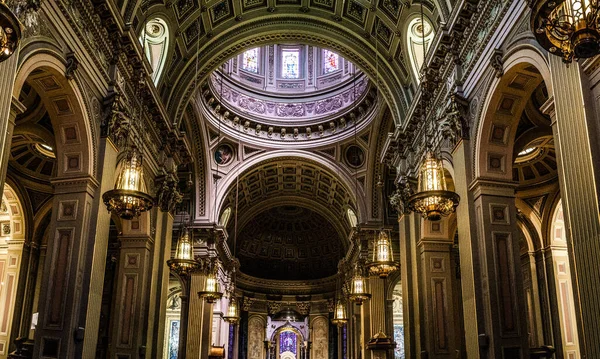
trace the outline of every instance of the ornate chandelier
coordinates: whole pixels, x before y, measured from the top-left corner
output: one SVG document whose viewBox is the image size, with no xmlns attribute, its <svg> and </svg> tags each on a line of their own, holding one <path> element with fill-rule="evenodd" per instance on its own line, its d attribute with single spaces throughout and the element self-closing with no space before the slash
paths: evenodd
<svg viewBox="0 0 600 359">
<path fill-rule="evenodd" d="M 205 286 L 203 291 L 198 292 L 199 298 L 204 298 L 207 303 L 213 303 L 222 297 L 223 293 L 219 291 L 219 285 L 217 277 L 217 266 L 213 264 L 213 268 L 209 272 L 206 277 Z"/>
<path fill-rule="evenodd" d="M 103 194 L 103 200 L 109 211 L 124 219 L 129 220 L 152 208 L 153 204 L 153 200 L 151 196 L 142 191 L 143 170 L 141 156 L 138 156 L 136 149 L 132 147 L 132 150 L 124 161 L 115 183 L 115 188 Z"/>
<path fill-rule="evenodd" d="M 225 321 L 233 325 L 237 324 L 240 320 L 239 307 L 237 300 L 232 292 L 230 296 L 230 300 L 227 311 L 226 315 L 222 317 Z"/>
<path fill-rule="evenodd" d="M 583 0 L 537 0 L 532 2 L 531 26 L 540 45 L 552 54 L 562 57 L 564 62 L 569 63 L 574 59 L 593 57 L 600 53 L 600 30 L 599 25 L 600 17 L 599 13 L 600 7 L 597 1 Z"/>
<path fill-rule="evenodd" d="M 350 300 L 359 305 L 361 305 L 365 302 L 371 298 L 371 294 L 368 293 L 367 282 L 366 278 L 362 274 L 357 264 L 355 269 L 355 273 L 351 279 L 349 297 Z"/>
<path fill-rule="evenodd" d="M 0 62 L 2 62 L 9 58 L 16 50 L 21 37 L 21 26 L 15 14 L 10 10 L 6 4 L 2 1 L 0 4 Z"/>
<path fill-rule="evenodd" d="M 183 274 L 186 275 L 193 271 L 199 266 L 198 262 L 194 260 L 193 253 L 193 244 L 190 238 L 189 231 L 186 227 L 182 232 L 182 233 L 178 240 L 174 257 L 167 261 L 169 268 L 175 272 L 181 275 Z"/>
<path fill-rule="evenodd" d="M 381 278 L 385 278 L 392 272 L 398 270 L 398 265 L 394 260 L 391 242 L 387 230 L 381 230 L 374 240 L 373 259 L 369 266 L 370 273 L 378 276 Z"/>
<path fill-rule="evenodd" d="M 411 196 L 408 201 L 409 209 L 415 212 L 421 213 L 424 218 L 432 221 L 436 221 L 454 212 L 459 203 L 460 198 L 456 193 L 447 190 L 443 167 L 441 161 L 435 158 L 434 154 L 430 150 L 427 154 L 426 160 L 421 167 L 418 178 L 418 188 L 417 193 Z"/>
<path fill-rule="evenodd" d="M 334 309 L 334 316 L 331 322 L 339 327 L 343 327 L 348 321 L 345 304 L 339 299 L 338 300 Z"/>
</svg>

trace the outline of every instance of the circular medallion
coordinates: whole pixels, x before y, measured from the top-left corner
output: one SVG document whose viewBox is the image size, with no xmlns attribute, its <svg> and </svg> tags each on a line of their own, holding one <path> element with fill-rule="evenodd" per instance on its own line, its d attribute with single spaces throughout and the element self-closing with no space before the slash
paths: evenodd
<svg viewBox="0 0 600 359">
<path fill-rule="evenodd" d="M 363 149 L 356 145 L 351 145 L 346 149 L 345 153 L 345 157 L 347 164 L 355 168 L 361 167 L 364 163 L 365 159 L 365 155 Z"/>
<path fill-rule="evenodd" d="M 225 165 L 229 163 L 233 158 L 233 156 L 234 152 L 232 147 L 228 144 L 220 144 L 217 148 L 214 153 L 214 158 L 215 162 L 219 165 Z"/>
</svg>

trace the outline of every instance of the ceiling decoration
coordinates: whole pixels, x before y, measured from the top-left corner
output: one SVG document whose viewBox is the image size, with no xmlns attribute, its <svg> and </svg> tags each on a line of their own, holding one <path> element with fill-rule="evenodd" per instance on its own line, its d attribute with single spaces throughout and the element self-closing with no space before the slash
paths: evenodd
<svg viewBox="0 0 600 359">
<path fill-rule="evenodd" d="M 365 77 L 361 76 L 357 80 L 355 90 L 360 93 L 356 101 L 352 101 L 353 84 L 347 81 L 345 87 L 333 92 L 330 96 L 293 100 L 276 99 L 271 97 L 261 97 L 245 94 L 233 84 L 223 84 L 223 92 L 220 91 L 220 80 L 209 85 L 207 81 L 202 85 L 199 102 L 205 118 L 216 128 L 221 124 L 221 130 L 230 136 L 243 138 L 256 144 L 279 147 L 292 145 L 307 147 L 313 147 L 318 144 L 328 143 L 352 137 L 354 125 L 359 126 L 359 131 L 366 127 L 376 115 L 379 107 L 376 99 L 377 93 L 368 83 Z"/>
<path fill-rule="evenodd" d="M 17 116 L 15 120 L 15 128 L 11 142 L 10 156 L 9 161 L 10 165 L 21 174 L 29 178 L 37 181 L 42 180 L 49 180 L 51 176 L 56 175 L 56 154 L 54 142 L 54 132 L 49 115 L 37 92 L 26 82 L 23 86 L 19 98 L 20 101 L 26 108 L 25 112 Z"/>
<path fill-rule="evenodd" d="M 281 98 L 293 99 L 306 96 L 313 97 L 323 93 L 328 90 L 336 88 L 353 81 L 355 73 L 361 76 L 360 70 L 356 71 L 354 65 L 335 52 L 306 44 L 274 44 L 250 49 L 238 55 L 231 58 L 220 67 L 219 73 L 224 74 L 226 83 L 233 83 L 239 89 L 246 89 L 254 95 L 261 95 L 272 96 L 274 100 Z"/>
<path fill-rule="evenodd" d="M 238 228 L 242 228 L 255 217 L 258 212 L 287 203 L 293 203 L 310 209 L 327 219 L 336 229 L 339 233 L 348 234 L 351 226 L 346 216 L 347 209 L 351 208 L 356 212 L 356 206 L 353 202 L 354 195 L 350 191 L 330 170 L 317 163 L 304 158 L 280 157 L 275 159 L 265 161 L 240 174 L 238 204 L 239 211 Z M 221 212 L 229 207 L 234 207 L 236 198 L 236 188 L 235 183 L 229 187 Z M 229 222 L 228 233 L 233 233 L 233 223 Z"/>
<path fill-rule="evenodd" d="M 542 136 L 528 143 L 523 150 L 518 153 L 513 165 L 513 180 L 518 182 L 520 186 L 527 186 L 531 185 L 538 186 L 546 182 L 557 179 L 557 157 L 553 136 Z"/>
<path fill-rule="evenodd" d="M 244 0 L 239 4 L 230 0 L 217 1 L 207 5 L 199 4 L 194 0 L 176 0 L 171 3 L 175 20 L 168 25 L 173 27 L 172 32 L 178 34 L 171 50 L 167 73 L 160 91 L 173 117 L 178 119 L 194 90 L 191 85 L 201 82 L 222 63 L 248 49 L 276 43 L 304 43 L 334 51 L 358 66 L 372 78 L 376 76 L 374 49 L 377 40 L 379 57 L 379 78 L 377 83 L 398 124 L 407 109 L 410 96 L 407 91 L 411 78 L 403 50 L 406 19 L 409 14 L 409 4 L 398 0 L 386 0 L 371 4 L 355 0 L 348 1 L 336 0 L 284 1 Z M 447 15 L 446 3 L 436 4 L 426 1 L 424 5 L 428 17 L 435 23 L 441 15 L 437 11 Z M 144 18 L 139 9 L 137 18 Z M 195 63 L 199 63 L 197 75 L 195 69 Z"/>
<path fill-rule="evenodd" d="M 236 256 L 240 261 L 240 270 L 244 273 L 255 277 L 279 280 L 304 280 L 324 278 L 333 275 L 337 272 L 337 266 L 345 251 L 341 235 L 327 219 L 312 210 L 291 204 L 274 207 L 258 213 L 241 229 L 238 240 L 239 244 Z"/>
</svg>

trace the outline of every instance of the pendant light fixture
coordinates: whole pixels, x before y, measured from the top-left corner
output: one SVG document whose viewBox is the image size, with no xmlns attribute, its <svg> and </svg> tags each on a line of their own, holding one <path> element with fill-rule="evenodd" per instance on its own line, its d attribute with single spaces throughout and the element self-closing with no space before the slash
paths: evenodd
<svg viewBox="0 0 600 359">
<path fill-rule="evenodd" d="M 198 293 L 199 298 L 203 298 L 206 302 L 211 304 L 222 297 L 223 293 L 220 290 L 220 286 L 218 280 L 218 263 L 216 258 L 211 259 L 205 281 L 204 290 L 199 292 Z"/>
<path fill-rule="evenodd" d="M 427 152 L 425 161 L 422 165 L 419 172 L 417 193 L 410 197 L 408 206 L 410 210 L 420 213 L 426 219 L 433 221 L 440 220 L 442 217 L 447 216 L 454 212 L 459 203 L 460 197 L 456 193 L 447 190 L 443 166 L 441 160 L 437 159 L 431 150 Z"/>
<path fill-rule="evenodd" d="M 369 270 L 371 274 L 384 278 L 388 277 L 390 273 L 398 270 L 399 266 L 394 260 L 392 245 L 388 230 L 383 229 L 376 233 L 373 242 L 373 255 L 371 263 L 369 265 Z"/>
<path fill-rule="evenodd" d="M 331 322 L 339 327 L 343 327 L 348 321 L 345 303 L 340 299 L 342 298 L 338 298 L 334 310 L 334 316 Z"/>
<path fill-rule="evenodd" d="M 358 305 L 361 305 L 372 297 L 368 290 L 368 281 L 363 274 L 361 268 L 360 261 L 355 266 L 353 275 L 351 279 L 350 286 L 349 299 Z"/>
<path fill-rule="evenodd" d="M 598 55 L 600 51 L 600 29 L 598 25 L 600 20 L 600 5 L 597 1 L 583 0 L 534 0 L 530 3 L 532 8 L 530 22 L 538 43 L 551 54 L 562 57 L 564 63 L 570 63 L 573 59 L 588 58 Z"/>
<path fill-rule="evenodd" d="M 22 35 L 21 32 L 21 25 L 17 17 L 3 1 L 0 4 L 0 62 L 2 62 L 9 58 L 16 50 Z"/>
<path fill-rule="evenodd" d="M 204 299 L 207 303 L 213 303 L 224 295 L 220 290 L 218 275 L 218 259 L 214 257 L 206 259 L 209 260 L 209 267 L 207 271 L 204 290 L 199 292 L 198 293 L 199 297 Z M 215 218 L 215 222 L 218 223 L 217 206 L 217 199 L 218 181 L 220 177 L 218 173 L 219 163 L 217 161 L 216 174 L 213 176 L 215 185 L 214 202 L 213 214 Z M 217 141 L 220 141 L 221 131 L 220 120 L 219 122 L 219 131 Z M 222 76 L 221 79 L 221 93 L 220 100 L 222 100 Z M 197 67 L 198 63 L 196 61 L 196 77 L 197 75 Z M 194 87 L 198 87 L 196 83 Z M 199 51 L 198 47 L 196 51 Z"/>
<path fill-rule="evenodd" d="M 387 277 L 390 273 L 398 269 L 398 265 L 394 262 L 391 242 L 388 233 L 383 228 L 378 235 L 375 234 L 373 245 L 373 256 L 372 260 L 368 265 L 368 267 L 370 274 L 379 276 L 379 277 L 383 278 Z M 376 71 L 378 77 L 378 33 L 375 40 L 376 42 Z M 383 205 L 384 202 L 382 193 L 381 191 L 382 214 L 384 210 Z M 378 185 L 382 191 L 383 186 L 381 185 L 381 181 L 379 181 Z"/>
<path fill-rule="evenodd" d="M 198 268 L 199 264 L 198 262 L 194 260 L 193 249 L 193 240 L 190 236 L 190 230 L 189 226 L 183 226 L 183 219 L 180 228 L 180 234 L 177 242 L 175 254 L 173 258 L 167 261 L 167 263 L 171 270 L 179 274 L 188 274 Z M 191 220 L 191 214 L 190 216 L 190 222 Z"/>
<path fill-rule="evenodd" d="M 239 305 L 237 299 L 235 295 L 236 283 L 236 271 L 235 264 L 232 273 L 229 303 L 227 311 L 227 315 L 223 317 L 225 321 L 233 325 L 237 324 L 240 320 Z M 235 258 L 236 253 L 237 233 L 238 216 L 239 200 L 239 163 L 236 172 L 236 197 L 235 206 L 234 227 L 233 250 L 233 257 Z"/>
<path fill-rule="evenodd" d="M 436 157 L 432 147 L 432 134 L 427 134 L 427 152 L 425 160 L 420 169 L 418 177 L 418 185 L 417 192 L 408 199 L 408 208 L 413 211 L 421 214 L 424 218 L 432 221 L 436 221 L 454 212 L 459 203 L 460 198 L 456 193 L 447 190 L 444 171 L 442 162 Z M 423 118 L 423 122 L 427 120 L 425 101 L 423 91 L 421 91 L 420 99 L 421 111 Z M 425 42 L 425 36 L 423 33 L 423 53 L 424 58 L 422 66 L 425 66 L 425 57 L 426 53 Z M 423 7 L 421 3 L 421 22 L 424 23 Z M 435 124 L 432 117 L 432 124 L 431 132 L 435 131 Z"/>
<path fill-rule="evenodd" d="M 235 295 L 235 268 L 232 274 L 232 284 L 230 290 L 229 298 L 229 302 L 226 314 L 223 318 L 225 321 L 233 325 L 237 324 L 240 320 L 239 305 L 237 299 Z"/>
<path fill-rule="evenodd" d="M 143 191 L 143 145 L 141 147 L 142 151 L 137 151 L 134 123 L 134 119 L 140 121 L 140 132 L 144 129 L 141 93 L 144 85 L 144 73 L 143 66 L 144 58 L 142 57 L 142 67 L 140 70 L 139 81 L 136 87 L 138 96 L 136 96 L 139 102 L 139 114 L 137 119 L 134 117 L 131 122 L 126 144 L 127 154 L 123 162 L 116 180 L 114 189 L 104 193 L 102 197 L 107 209 L 121 218 L 127 220 L 137 217 L 142 213 L 149 210 L 153 207 L 154 199 Z M 145 53 L 145 32 L 142 53 L 143 57 Z M 143 133 L 139 133 L 139 137 L 143 138 Z M 129 147 L 130 137 L 133 142 Z"/>
</svg>

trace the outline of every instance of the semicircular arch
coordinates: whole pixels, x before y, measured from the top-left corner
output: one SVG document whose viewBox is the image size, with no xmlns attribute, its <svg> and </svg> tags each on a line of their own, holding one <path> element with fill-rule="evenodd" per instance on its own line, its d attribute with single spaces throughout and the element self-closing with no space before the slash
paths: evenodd
<svg viewBox="0 0 600 359">
<path fill-rule="evenodd" d="M 167 97 L 169 111 L 177 118 L 181 116 L 193 93 L 212 71 L 235 55 L 242 53 L 245 49 L 277 43 L 300 42 L 333 50 L 356 65 L 373 80 L 377 77 L 377 85 L 391 111 L 396 124 L 400 124 L 408 106 L 408 95 L 405 91 L 405 85 L 409 83 L 409 75 L 403 63 L 392 58 L 380 48 L 378 60 L 376 62 L 374 38 L 366 37 L 354 29 L 350 31 L 342 25 L 312 16 L 293 14 L 286 14 L 275 17 L 266 15 L 226 30 L 219 34 L 213 34 L 199 49 L 199 54 L 192 54 L 183 67 L 178 67 L 178 77 L 171 79 L 173 86 Z M 195 67 L 196 61 L 199 65 L 196 77 Z M 379 63 L 378 70 L 375 63 Z"/>
</svg>

